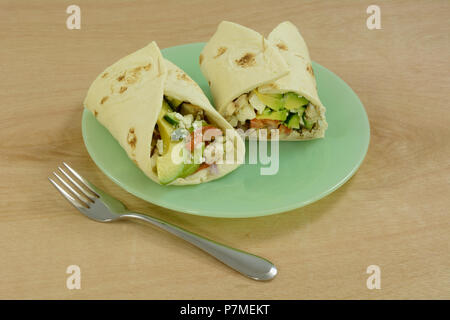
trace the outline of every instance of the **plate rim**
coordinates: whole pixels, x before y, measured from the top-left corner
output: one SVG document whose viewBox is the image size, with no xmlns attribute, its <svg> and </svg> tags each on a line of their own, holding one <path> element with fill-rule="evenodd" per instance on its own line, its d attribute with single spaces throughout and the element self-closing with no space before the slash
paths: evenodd
<svg viewBox="0 0 450 320">
<path fill-rule="evenodd" d="M 127 192 L 149 203 L 171 210 L 181 213 L 185 213 L 204 217 L 213 218 L 241 219 L 267 216 L 286 212 L 304 207 L 321 199 L 334 192 L 344 184 L 358 171 L 366 156 L 370 145 L 371 131 L 370 124 L 366 110 L 358 95 L 354 91 L 345 81 L 332 71 L 318 63 L 314 61 L 310 61 L 315 65 L 328 71 L 353 93 L 360 103 L 368 129 L 367 141 L 364 152 L 357 161 L 357 163 L 348 174 L 334 185 L 323 192 L 304 201 L 296 202 L 274 209 L 260 210 L 256 213 L 252 212 L 248 214 L 236 216 L 230 215 L 230 211 L 216 211 L 216 215 L 212 216 L 204 213 L 202 211 L 184 208 L 164 201 L 159 201 L 154 199 L 151 201 L 146 198 L 146 194 L 136 189 L 131 190 L 128 184 L 124 183 L 117 179 L 104 169 L 91 154 L 86 131 L 86 123 L 85 119 L 90 111 L 84 108 L 82 115 L 82 133 L 83 141 L 89 155 L 98 168 L 111 180 Z M 193 42 L 160 49 L 163 54 L 165 49 L 175 49 L 180 47 L 189 46 L 202 45 L 207 44 L 204 42 Z"/>
</svg>

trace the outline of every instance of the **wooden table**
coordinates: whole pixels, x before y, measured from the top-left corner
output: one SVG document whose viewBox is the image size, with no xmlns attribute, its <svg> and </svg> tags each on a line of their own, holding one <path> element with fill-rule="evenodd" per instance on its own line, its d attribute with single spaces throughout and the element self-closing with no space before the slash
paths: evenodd
<svg viewBox="0 0 450 320">
<path fill-rule="evenodd" d="M 222 299 L 293 299 L 336 298 L 351 299 L 450 298 L 450 193 L 450 110 L 448 104 L 450 81 L 448 62 L 450 47 L 450 1 L 322 1 L 318 2 L 242 0 L 234 1 L 120 1 L 10 1 L 0 0 L 0 97 L 1 109 L 0 202 L 0 298 L 27 298 Z M 145 202 L 127 193 L 114 184 L 96 167 L 85 149 L 81 135 L 82 102 L 92 79 L 108 65 L 154 40 L 163 48 L 189 42 L 207 41 L 221 20 L 235 21 L 267 34 L 277 23 L 289 19 L 299 27 L 314 59 L 336 73 L 352 87 L 365 105 L 371 123 L 371 142 L 367 156 L 358 173 L 340 189 L 314 204 L 282 214 L 252 219 L 216 219 L 177 213 Z M 260 283 L 245 278 L 193 247 L 163 231 L 130 222 L 100 225 L 82 217 L 48 184 L 47 177 L 64 159 L 100 187 L 121 199 L 132 209 L 148 212 L 201 234 L 269 258 L 279 267 L 279 275 L 272 282 Z M 66 7 L 74 3 L 81 7 L 81 30 L 67 30 L 66 25 Z M 366 7 L 374 3 L 380 5 L 382 30 L 368 30 Z M 77 264 L 81 269 L 81 290 L 67 290 L 66 267 Z M 366 286 L 368 265 L 378 265 L 381 270 L 381 289 L 369 290 Z"/>
</svg>

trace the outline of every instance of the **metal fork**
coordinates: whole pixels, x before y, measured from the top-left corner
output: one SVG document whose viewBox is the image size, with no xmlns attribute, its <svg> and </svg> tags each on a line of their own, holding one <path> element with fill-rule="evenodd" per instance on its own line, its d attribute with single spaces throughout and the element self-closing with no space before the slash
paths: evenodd
<svg viewBox="0 0 450 320">
<path fill-rule="evenodd" d="M 129 211 L 120 201 L 107 194 L 86 180 L 67 164 L 63 162 L 64 167 L 69 171 L 67 173 L 62 167 L 58 167 L 59 172 L 72 184 L 70 184 L 54 171 L 53 173 L 57 180 L 48 177 L 50 181 L 63 196 L 76 208 L 87 217 L 99 222 L 108 222 L 125 219 L 134 219 L 146 221 L 167 231 L 185 240 L 201 249 L 240 273 L 255 280 L 271 280 L 277 275 L 277 269 L 270 261 L 252 254 L 224 245 L 196 234 L 157 218 L 142 214 Z"/>
</svg>

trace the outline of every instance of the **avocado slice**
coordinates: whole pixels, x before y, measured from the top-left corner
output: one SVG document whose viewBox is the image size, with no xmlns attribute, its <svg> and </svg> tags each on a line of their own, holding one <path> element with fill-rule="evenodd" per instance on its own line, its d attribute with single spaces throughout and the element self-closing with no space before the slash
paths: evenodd
<svg viewBox="0 0 450 320">
<path fill-rule="evenodd" d="M 183 101 L 182 100 L 178 100 L 178 99 L 166 96 L 165 97 L 165 98 L 170 106 L 174 109 L 176 109 L 181 105 Z"/>
<path fill-rule="evenodd" d="M 314 122 L 312 120 L 308 120 L 305 116 L 305 115 L 304 113 L 302 117 L 304 122 L 304 127 L 308 130 L 312 129 L 313 125 L 314 125 Z"/>
<path fill-rule="evenodd" d="M 276 111 L 277 111 L 284 108 L 284 102 L 283 95 L 281 94 L 263 94 L 255 90 L 255 92 L 259 100 L 264 104 L 270 108 Z"/>
<path fill-rule="evenodd" d="M 291 129 L 299 129 L 300 127 L 300 118 L 298 114 L 292 114 L 292 112 L 289 116 L 289 119 L 285 122 L 287 123 L 287 127 Z"/>
<path fill-rule="evenodd" d="M 171 135 L 172 133 L 175 129 L 175 127 L 168 122 L 165 118 L 168 112 L 172 112 L 169 106 L 166 101 L 163 100 L 162 108 L 159 115 L 157 122 L 157 123 L 161 137 L 163 141 L 163 154 L 166 154 L 169 149 L 169 148 L 171 141 Z"/>
<path fill-rule="evenodd" d="M 196 172 L 198 168 L 199 168 L 201 164 L 193 163 L 193 162 L 189 164 L 185 164 L 185 166 L 180 176 L 182 178 L 184 178 Z"/>
<path fill-rule="evenodd" d="M 194 150 L 193 155 L 191 158 L 191 163 L 186 163 L 183 171 L 180 177 L 184 178 L 196 172 L 199 167 L 200 167 L 201 163 L 201 159 L 203 155 L 205 147 L 205 143 L 203 141 L 202 144 L 201 149 L 197 150 Z"/>
<path fill-rule="evenodd" d="M 256 115 L 256 119 L 266 119 L 275 120 L 284 121 L 286 120 L 288 115 L 288 111 L 287 110 L 273 111 L 271 109 L 267 108 L 266 107 L 262 114 L 258 114 Z"/>
<path fill-rule="evenodd" d="M 170 112 L 174 112 L 173 111 L 169 105 L 165 100 L 163 100 L 162 105 L 162 107 L 160 113 L 158 117 L 158 120 L 163 118 L 164 116 L 165 115 Z"/>
<path fill-rule="evenodd" d="M 157 158 L 156 163 L 157 172 L 158 178 L 161 184 L 167 184 L 171 182 L 180 177 L 183 173 L 185 168 L 185 164 L 183 161 L 177 164 L 172 161 L 172 153 L 179 152 L 181 157 L 182 147 L 183 149 L 184 143 L 182 142 L 178 142 L 174 143 L 171 143 L 169 148 L 165 154 Z"/>
<path fill-rule="evenodd" d="M 301 97 L 295 93 L 291 92 L 284 94 L 285 104 L 285 108 L 292 111 L 297 111 L 302 107 L 308 104 L 309 102 L 305 97 Z"/>
<path fill-rule="evenodd" d="M 304 106 L 300 107 L 300 109 L 296 112 L 300 115 L 298 116 L 303 116 L 304 113 L 306 108 L 307 107 Z"/>
</svg>

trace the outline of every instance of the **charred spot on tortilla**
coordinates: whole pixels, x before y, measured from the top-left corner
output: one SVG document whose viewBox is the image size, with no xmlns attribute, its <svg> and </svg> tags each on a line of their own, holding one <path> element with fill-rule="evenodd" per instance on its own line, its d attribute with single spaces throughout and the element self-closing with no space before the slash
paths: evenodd
<svg viewBox="0 0 450 320">
<path fill-rule="evenodd" d="M 178 80 L 182 80 L 190 82 L 191 80 L 185 73 L 181 72 L 177 72 L 177 78 Z"/>
<path fill-rule="evenodd" d="M 227 48 L 225 47 L 219 47 L 217 51 L 217 53 L 215 57 L 213 58 L 217 58 L 224 54 L 227 50 Z"/>
<path fill-rule="evenodd" d="M 211 81 L 208 81 L 208 84 L 211 88 Z"/>
<path fill-rule="evenodd" d="M 287 51 L 288 49 L 288 48 L 286 44 L 282 42 L 281 42 L 276 45 L 280 50 L 282 50 Z"/>
<path fill-rule="evenodd" d="M 310 64 L 308 64 L 306 69 L 314 78 L 314 72 L 312 68 L 312 65 Z"/>
<path fill-rule="evenodd" d="M 124 81 L 128 84 L 132 84 L 136 83 L 139 79 L 141 74 L 141 70 L 144 69 L 146 69 L 150 64 L 146 66 L 139 66 L 134 68 L 134 69 L 127 71 L 126 71 L 116 79 L 116 80 L 120 82 L 126 80 Z"/>
<path fill-rule="evenodd" d="M 151 67 L 151 63 L 148 64 L 143 67 L 145 71 L 149 71 Z"/>
<path fill-rule="evenodd" d="M 94 116 L 97 117 L 98 115 L 98 114 L 97 110 L 94 110 Z"/>
<path fill-rule="evenodd" d="M 202 54 L 200 54 L 199 59 L 199 64 L 202 64 L 203 60 L 203 58 L 204 58 Z"/>
<path fill-rule="evenodd" d="M 100 102 L 100 104 L 104 104 L 104 102 L 106 102 L 108 100 L 109 96 L 106 96 L 102 98 Z"/>
<path fill-rule="evenodd" d="M 239 59 L 235 60 L 236 64 L 243 68 L 252 66 L 256 64 L 255 55 L 252 53 L 247 53 Z"/>
<path fill-rule="evenodd" d="M 123 87 L 120 87 L 119 93 L 121 94 L 127 90 L 127 87 L 125 86 L 121 86 Z"/>
<path fill-rule="evenodd" d="M 126 82 L 128 85 L 133 84 L 137 82 L 139 77 L 138 78 L 138 74 L 134 73 L 133 74 L 127 77 L 126 78 Z"/>
<path fill-rule="evenodd" d="M 302 55 L 296 53 L 295 55 L 294 53 L 295 56 L 301 58 L 302 60 L 306 60 L 305 59 Z"/>
<path fill-rule="evenodd" d="M 106 71 L 102 76 L 102 78 L 104 78 L 108 76 L 108 74 Z"/>
<path fill-rule="evenodd" d="M 141 67 L 137 67 L 129 72 L 129 73 L 127 72 L 125 80 L 127 84 L 132 84 L 136 83 L 139 79 L 140 77 L 140 73 Z"/>
<path fill-rule="evenodd" d="M 128 143 L 131 147 L 133 149 L 135 148 L 137 140 L 137 138 L 135 134 L 135 130 L 134 128 L 130 128 L 127 137 L 127 141 Z"/>
</svg>

